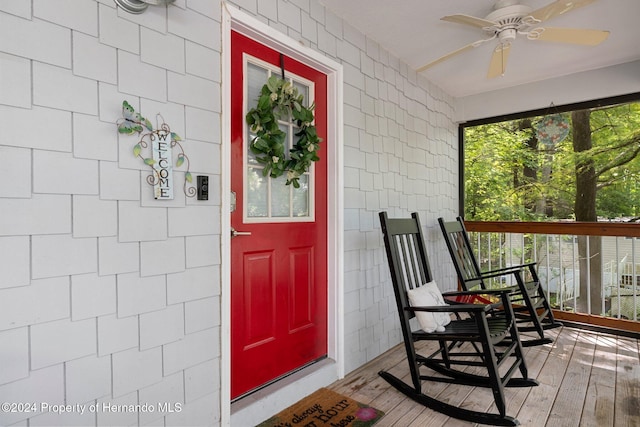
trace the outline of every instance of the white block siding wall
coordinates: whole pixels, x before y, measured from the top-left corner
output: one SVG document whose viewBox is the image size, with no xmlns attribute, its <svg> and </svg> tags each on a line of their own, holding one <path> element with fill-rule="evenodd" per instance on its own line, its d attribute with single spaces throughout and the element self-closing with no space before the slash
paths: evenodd
<svg viewBox="0 0 640 427">
<path fill-rule="evenodd" d="M 441 236 L 435 228 L 438 216 L 453 216 L 457 205 L 457 161 L 456 128 L 451 119 L 452 110 L 446 96 L 423 80 L 417 80 L 415 73 L 375 43 L 345 25 L 340 49 L 359 53 L 341 58 L 345 68 L 345 148 L 344 156 L 345 174 L 345 325 L 346 369 L 350 371 L 377 356 L 401 340 L 396 308 L 378 216 L 378 211 L 387 210 L 390 216 L 406 216 L 415 211 L 419 212 L 423 225 L 430 229 L 426 233 L 433 268 L 438 282 L 447 288 L 455 286 L 450 269 L 443 269 L 443 265 L 450 264 Z"/>
<path fill-rule="evenodd" d="M 0 301 L 0 401 L 26 403 L 116 405 L 154 403 L 180 404 L 181 412 L 112 412 L 56 413 L 0 412 L 0 425 L 219 425 L 222 406 L 220 376 L 220 262 L 221 205 L 220 122 L 221 4 L 219 0 L 178 0 L 169 7 L 150 7 L 143 15 L 131 15 L 116 9 L 113 0 L 0 0 Z M 453 273 L 436 225 L 436 217 L 455 215 L 457 204 L 457 140 L 452 99 L 419 77 L 403 63 L 314 0 L 238 0 L 231 3 L 280 31 L 344 65 L 345 366 L 349 372 L 401 341 L 377 214 L 382 209 L 395 216 L 419 211 L 426 229 L 432 267 L 443 290 L 454 286 Z M 183 139 L 193 175 L 209 175 L 211 192 L 207 203 L 187 198 L 178 190 L 172 202 L 155 201 L 145 180 L 148 170 L 130 153 L 136 137 L 118 136 L 115 125 L 125 99 L 153 121 L 157 112 Z"/>
<path fill-rule="evenodd" d="M 0 127 L 6 129 L 0 135 L 0 402 L 47 404 L 87 404 L 84 413 L 20 412 L 0 411 L 0 425 L 184 425 L 216 425 L 220 419 L 220 51 L 220 3 L 199 1 L 190 9 L 183 0 L 168 8 L 152 8 L 137 17 L 117 10 L 113 0 L 0 0 Z M 156 112 L 182 137 L 193 175 L 209 175 L 213 195 L 207 203 L 186 198 L 180 189 L 184 178 L 176 172 L 175 201 L 156 202 L 145 179 L 149 170 L 131 153 L 137 137 L 118 135 L 115 124 L 125 99 L 155 123 Z M 153 412 L 129 412 L 89 411 L 89 405 L 146 404 L 156 405 Z M 179 405 L 181 412 L 169 412 Z"/>
</svg>

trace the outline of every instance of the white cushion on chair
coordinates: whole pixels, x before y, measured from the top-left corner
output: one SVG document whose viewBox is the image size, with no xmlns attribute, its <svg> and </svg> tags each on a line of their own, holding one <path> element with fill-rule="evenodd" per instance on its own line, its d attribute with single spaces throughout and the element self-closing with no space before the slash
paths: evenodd
<svg viewBox="0 0 640 427">
<path fill-rule="evenodd" d="M 446 305 L 442 295 L 435 282 L 433 281 L 414 289 L 408 291 L 409 302 L 412 307 L 429 306 L 435 306 Z M 443 312 L 432 312 L 416 311 L 415 314 L 418 320 L 420 326 L 425 332 L 444 331 L 444 327 L 450 323 L 451 319 L 449 313 Z"/>
</svg>

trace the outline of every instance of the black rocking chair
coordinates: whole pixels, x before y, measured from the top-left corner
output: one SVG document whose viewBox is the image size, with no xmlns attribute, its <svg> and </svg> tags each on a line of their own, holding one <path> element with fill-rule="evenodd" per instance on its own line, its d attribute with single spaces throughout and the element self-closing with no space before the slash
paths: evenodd
<svg viewBox="0 0 640 427">
<path fill-rule="evenodd" d="M 413 213 L 411 218 L 389 219 L 386 212 L 380 212 L 380 219 L 386 250 L 411 377 L 411 385 L 386 371 L 380 371 L 379 375 L 399 391 L 418 403 L 445 415 L 467 421 L 485 424 L 511 426 L 519 424 L 516 418 L 506 415 L 504 387 L 526 387 L 538 385 L 538 381 L 529 378 L 509 297 L 509 292 L 503 290 L 467 292 L 450 292 L 443 294 L 448 305 L 411 306 L 408 294 L 433 280 L 424 243 L 421 227 L 417 213 Z M 423 384 L 426 380 L 471 386 L 491 388 L 498 413 L 479 412 L 455 406 L 428 395 L 428 391 L 422 392 Z M 453 313 L 456 318 L 432 332 L 421 330 L 412 331 L 411 320 L 420 312 L 443 313 Z M 420 341 L 438 341 L 437 349 L 428 355 L 418 354 L 415 344 Z M 421 372 L 421 368 L 428 368 L 441 375 L 436 376 Z M 492 315 L 493 310 L 500 310 L 500 315 Z M 518 370 L 523 378 L 513 377 Z M 471 303 L 475 297 L 483 303 Z M 469 366 L 476 367 L 470 373 Z"/>
<path fill-rule="evenodd" d="M 544 330 L 560 327 L 562 323 L 556 321 L 536 271 L 536 263 L 530 263 L 518 265 L 482 272 L 476 259 L 462 218 L 457 216 L 456 221 L 445 222 L 443 218 L 438 219 L 446 243 L 457 273 L 461 287 L 465 291 L 477 289 L 489 289 L 488 283 L 490 279 L 495 278 L 513 277 L 516 285 L 500 285 L 501 289 L 512 290 L 511 299 L 518 326 L 519 332 L 535 332 L 539 337 L 531 339 L 522 339 L 522 345 L 526 347 L 554 342 L 551 338 L 545 336 Z"/>
</svg>

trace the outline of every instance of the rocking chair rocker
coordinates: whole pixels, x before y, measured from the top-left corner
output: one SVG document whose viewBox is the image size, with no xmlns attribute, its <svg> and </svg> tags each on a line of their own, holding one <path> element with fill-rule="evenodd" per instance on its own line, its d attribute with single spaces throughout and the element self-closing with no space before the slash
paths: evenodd
<svg viewBox="0 0 640 427">
<path fill-rule="evenodd" d="M 500 288 L 510 290 L 513 309 L 517 320 L 519 332 L 537 332 L 538 338 L 522 340 L 522 345 L 526 347 L 554 342 L 551 338 L 545 336 L 544 330 L 560 327 L 562 323 L 556 321 L 536 271 L 536 263 L 529 263 L 482 272 L 476 259 L 462 218 L 457 216 L 456 221 L 445 222 L 443 218 L 438 219 L 446 243 L 457 273 L 461 287 L 465 291 L 476 289 L 488 290 L 487 282 L 492 278 L 506 277 L 510 276 L 514 278 L 516 285 L 501 286 Z"/>
<path fill-rule="evenodd" d="M 379 212 L 380 219 L 412 383 L 411 385 L 384 370 L 378 374 L 399 391 L 418 403 L 448 416 L 468 421 L 492 425 L 514 426 L 519 424 L 516 418 L 506 415 L 505 387 L 526 387 L 539 385 L 537 381 L 529 378 L 509 297 L 509 291 L 452 292 L 443 294 L 449 305 L 436 305 L 445 302 L 435 294 L 436 303 L 416 304 L 414 297 L 416 292 L 435 288 L 424 243 L 420 222 L 417 213 L 413 213 L 411 218 L 389 219 L 386 212 Z M 458 407 L 422 392 L 423 382 L 432 381 L 472 386 L 491 388 L 498 413 L 479 412 Z M 438 341 L 438 349 L 428 355 L 419 354 L 415 344 L 420 341 Z M 436 315 L 426 319 L 437 324 L 426 324 L 419 318 L 422 329 L 413 331 L 410 320 L 422 314 L 431 313 Z M 468 366 L 475 367 L 474 372 L 483 368 L 487 375 L 463 371 Z M 441 375 L 436 376 L 421 372 L 421 367 L 428 368 Z M 522 378 L 512 378 L 519 369 Z M 436 319 L 444 313 L 448 320 Z M 493 310 L 501 310 L 499 315 L 492 315 Z M 448 313 L 453 313 L 457 319 L 451 320 Z M 483 303 L 471 303 L 475 298 Z"/>
</svg>

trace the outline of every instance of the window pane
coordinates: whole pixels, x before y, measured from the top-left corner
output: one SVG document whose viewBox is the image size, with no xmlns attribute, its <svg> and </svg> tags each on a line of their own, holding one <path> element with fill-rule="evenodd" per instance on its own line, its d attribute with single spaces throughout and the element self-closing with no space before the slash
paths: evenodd
<svg viewBox="0 0 640 427">
<path fill-rule="evenodd" d="M 309 177 L 306 173 L 299 178 L 300 188 L 296 189 L 292 187 L 293 193 L 293 213 L 292 213 L 294 217 L 304 217 L 310 215 L 309 210 Z"/>
<path fill-rule="evenodd" d="M 272 217 L 288 217 L 290 214 L 290 186 L 285 185 L 286 181 L 286 174 L 277 178 L 271 179 L 272 191 Z"/>
<path fill-rule="evenodd" d="M 268 177 L 262 176 L 262 171 L 263 170 L 249 167 L 247 173 L 247 215 L 250 217 L 267 217 L 268 215 L 267 203 L 268 199 Z"/>
<path fill-rule="evenodd" d="M 249 63 L 247 65 L 247 95 L 248 105 L 252 106 L 256 104 L 259 97 L 262 86 L 265 84 L 268 78 L 268 70 L 253 64 Z"/>
<path fill-rule="evenodd" d="M 250 165 L 257 165 L 259 164 L 256 159 L 256 154 L 253 153 L 250 148 L 250 145 L 253 140 L 256 136 L 255 134 L 249 133 L 248 137 L 247 152 L 247 163 Z"/>
<path fill-rule="evenodd" d="M 309 107 L 309 87 L 298 82 L 293 82 L 294 87 L 297 88 L 298 92 L 299 95 L 303 95 L 304 96 L 303 103 L 305 107 Z"/>
<path fill-rule="evenodd" d="M 284 152 L 285 156 L 285 160 L 289 158 L 289 151 L 291 147 L 290 138 L 290 127 L 287 125 L 283 123 L 279 123 L 279 129 L 286 134 L 284 144 L 285 148 Z"/>
</svg>

